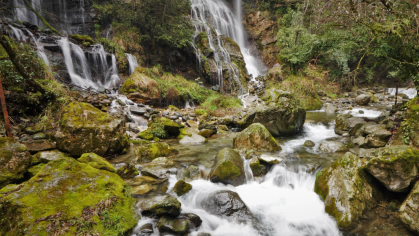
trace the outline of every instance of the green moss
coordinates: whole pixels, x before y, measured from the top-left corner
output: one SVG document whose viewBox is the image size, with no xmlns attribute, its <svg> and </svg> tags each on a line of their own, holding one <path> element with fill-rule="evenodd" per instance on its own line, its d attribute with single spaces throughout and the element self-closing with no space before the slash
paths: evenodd
<svg viewBox="0 0 419 236">
<path fill-rule="evenodd" d="M 179 197 L 187 193 L 192 189 L 192 185 L 188 183 L 187 183 L 183 180 L 179 180 L 175 185 L 173 189 L 174 191 Z"/>
<path fill-rule="evenodd" d="M 0 223 L 0 233 L 15 232 L 10 235 L 20 235 L 24 232 L 31 235 L 51 235 L 61 231 L 68 235 L 96 232 L 101 235 L 122 235 L 137 224 L 133 208 L 135 200 L 130 197 L 129 191 L 123 180 L 116 174 L 95 169 L 86 164 L 80 163 L 71 158 L 63 158 L 49 163 L 36 175 L 23 185 L 18 191 L 0 199 L 0 212 L 5 216 Z M 48 227 L 52 229 L 47 231 Z M 92 213 L 96 212 L 97 216 Z M 66 227 L 62 226 L 66 223 Z"/>
<path fill-rule="evenodd" d="M 334 217 L 337 221 L 339 227 L 342 228 L 346 228 L 350 226 L 350 220 L 349 222 L 346 215 L 345 218 L 342 219 L 342 213 L 337 209 L 336 204 L 336 200 L 335 198 L 331 198 L 330 201 L 330 203 L 325 206 L 325 211 L 330 215 Z"/>
<path fill-rule="evenodd" d="M 170 105 L 168 107 L 169 110 L 174 111 L 179 111 L 179 110 L 176 106 Z"/>
<path fill-rule="evenodd" d="M 78 160 L 79 162 L 87 164 L 94 168 L 102 170 L 106 170 L 114 173 L 116 170 L 111 164 L 102 157 L 93 153 L 84 153 Z"/>
<path fill-rule="evenodd" d="M 328 183 L 329 170 L 324 170 L 322 171 L 317 173 L 316 178 L 314 191 L 324 200 L 326 199 L 326 198 L 329 194 L 329 187 L 327 183 Z"/>
<path fill-rule="evenodd" d="M 69 35 L 69 37 L 79 42 L 80 43 L 81 43 L 85 46 L 89 46 L 95 44 L 95 42 L 90 36 L 86 35 Z"/>
<path fill-rule="evenodd" d="M 139 138 L 147 140 L 152 140 L 154 137 L 153 133 L 148 129 L 147 130 L 140 132 L 138 136 Z"/>
<path fill-rule="evenodd" d="M 224 162 L 220 164 L 218 168 L 211 174 L 218 177 L 219 177 L 220 180 L 225 180 L 236 177 L 241 175 L 241 172 L 239 168 L 235 166 L 232 162 L 228 161 L 224 161 Z"/>
<path fill-rule="evenodd" d="M 164 143 L 152 143 L 148 145 L 143 147 L 138 148 L 135 152 L 139 162 L 150 162 L 159 157 L 168 157 L 178 153 L 177 149 L 172 149 L 168 144 Z"/>
<path fill-rule="evenodd" d="M 186 135 L 187 136 L 191 137 L 193 135 L 191 134 L 186 131 L 186 128 L 181 128 L 180 130 L 180 134 L 176 137 L 179 139 L 183 139 Z"/>
<path fill-rule="evenodd" d="M 29 168 L 28 171 L 29 175 L 32 177 L 34 176 L 42 170 L 46 164 L 42 163 L 37 165 L 36 165 Z"/>
</svg>

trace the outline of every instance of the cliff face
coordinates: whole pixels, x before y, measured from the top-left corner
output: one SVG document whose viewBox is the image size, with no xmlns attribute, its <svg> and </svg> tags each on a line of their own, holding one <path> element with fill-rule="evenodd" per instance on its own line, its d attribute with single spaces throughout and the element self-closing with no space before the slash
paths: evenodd
<svg viewBox="0 0 419 236">
<path fill-rule="evenodd" d="M 244 25 L 248 31 L 250 40 L 251 41 L 257 44 L 258 49 L 261 51 L 263 60 L 269 68 L 273 67 L 277 63 L 279 63 L 279 59 L 275 58 L 278 54 L 279 50 L 278 46 L 276 45 L 277 39 L 277 32 L 278 28 L 277 24 L 269 18 L 269 13 L 260 11 L 250 11 L 244 18 Z"/>
</svg>

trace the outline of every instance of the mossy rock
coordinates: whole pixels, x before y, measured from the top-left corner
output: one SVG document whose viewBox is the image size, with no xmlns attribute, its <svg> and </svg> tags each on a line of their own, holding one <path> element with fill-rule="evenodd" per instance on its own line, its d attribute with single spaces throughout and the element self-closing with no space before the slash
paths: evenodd
<svg viewBox="0 0 419 236">
<path fill-rule="evenodd" d="M 154 122 L 158 122 L 161 123 L 164 127 L 164 129 L 169 136 L 176 137 L 181 133 L 181 129 L 185 127 L 186 126 L 177 123 L 167 118 L 163 117 L 158 119 Z"/>
<path fill-rule="evenodd" d="M 407 119 L 402 124 L 403 133 L 401 134 L 404 143 L 409 144 L 417 148 L 419 148 L 419 98 L 417 97 L 416 97 L 409 102 L 408 106 L 407 115 Z"/>
<path fill-rule="evenodd" d="M 180 128 L 180 133 L 177 137 L 177 139 L 181 140 L 182 139 L 186 136 L 188 137 L 192 137 L 192 134 L 187 132 L 187 129 L 185 128 Z"/>
<path fill-rule="evenodd" d="M 175 218 L 163 216 L 158 220 L 157 225 L 159 232 L 163 233 L 167 233 L 177 235 L 185 235 L 188 231 L 190 226 L 189 224 L 189 220 L 181 218 Z"/>
<path fill-rule="evenodd" d="M 25 173 L 27 172 L 32 163 L 33 158 L 27 150 L 26 146 L 22 144 L 11 138 L 5 137 L 0 137 L 0 188 L 23 178 Z"/>
<path fill-rule="evenodd" d="M 417 234 L 419 234 L 419 182 L 416 182 L 416 183 L 408 196 L 401 206 L 399 210 L 399 217 L 402 222 L 411 230 Z"/>
<path fill-rule="evenodd" d="M 152 132 L 148 129 L 146 130 L 145 130 L 139 133 L 138 136 L 139 138 L 147 140 L 153 140 L 154 136 Z"/>
<path fill-rule="evenodd" d="M 57 143 L 57 148 L 62 151 L 69 153 L 72 156 L 79 156 L 85 153 L 95 153 L 98 155 L 103 156 L 116 153 L 120 153 L 129 146 L 129 139 L 126 135 L 126 130 L 125 121 L 115 118 L 104 112 L 103 112 L 89 104 L 85 103 L 72 102 L 64 108 L 60 122 L 59 129 L 54 136 Z"/>
<path fill-rule="evenodd" d="M 146 146 L 141 147 L 136 150 L 135 154 L 138 159 L 136 160 L 141 163 L 146 163 L 150 162 L 159 157 L 169 157 L 177 154 L 179 152 L 175 149 L 172 149 L 168 144 L 159 142 L 161 143 L 152 143 Z"/>
<path fill-rule="evenodd" d="M 169 105 L 168 108 L 170 111 L 179 111 L 179 107 L 178 109 L 177 107 L 173 105 Z"/>
<path fill-rule="evenodd" d="M 236 186 L 244 184 L 246 180 L 243 160 L 238 152 L 234 150 L 229 148 L 225 148 L 218 153 L 215 159 L 214 164 L 211 169 L 210 174 L 210 178 L 211 182 L 218 183 L 230 184 Z"/>
<path fill-rule="evenodd" d="M 267 151 L 280 151 L 281 148 L 275 139 L 270 133 L 261 123 L 256 123 L 251 125 L 247 128 L 238 134 L 236 136 L 233 140 L 233 148 L 241 150 L 246 150 Z"/>
<path fill-rule="evenodd" d="M 57 160 L 61 158 L 67 157 L 68 155 L 64 153 L 59 151 L 60 150 L 52 150 L 50 151 L 45 151 L 39 152 L 34 155 L 34 159 L 35 157 L 39 162 L 46 163 L 51 162 L 49 161 Z"/>
<path fill-rule="evenodd" d="M 192 189 L 192 185 L 188 183 L 187 183 L 183 180 L 179 180 L 175 185 L 173 189 L 173 190 L 179 197 L 187 193 Z"/>
<path fill-rule="evenodd" d="M 382 193 L 380 191 L 375 179 L 364 171 L 364 164 L 359 157 L 349 152 L 339 159 L 330 167 L 318 173 L 315 183 L 315 192 L 321 196 L 325 202 L 325 208 L 326 212 L 336 219 L 337 223 L 340 228 L 349 228 L 355 224 L 360 219 L 363 214 L 377 205 L 379 201 L 383 199 Z"/>
<path fill-rule="evenodd" d="M 404 145 L 401 146 L 389 146 L 373 150 L 366 155 L 369 160 L 367 165 L 366 170 L 377 179 L 389 190 L 395 192 L 405 192 L 409 190 L 411 185 L 417 180 L 419 161 L 419 151 L 415 148 Z"/>
<path fill-rule="evenodd" d="M 127 95 L 127 97 L 135 102 L 140 103 L 147 104 L 151 105 L 159 103 L 160 97 L 159 87 L 156 81 L 149 76 L 146 69 L 142 71 L 142 67 L 138 67 L 135 71 L 124 83 L 120 90 L 121 93 Z"/>
<path fill-rule="evenodd" d="M 85 46 L 89 46 L 95 44 L 95 42 L 90 36 L 86 35 L 69 35 L 69 37 L 79 42 L 80 43 L 81 43 Z"/>
<path fill-rule="evenodd" d="M 100 156 L 93 153 L 84 153 L 78 160 L 79 162 L 87 164 L 94 168 L 101 170 L 106 170 L 114 173 L 116 170 L 107 160 Z"/>
<path fill-rule="evenodd" d="M 254 176 L 256 177 L 265 175 L 266 174 L 268 170 L 266 166 L 262 164 L 261 163 L 258 157 L 253 157 L 250 162 L 250 167 L 252 171 L 253 175 Z"/>
<path fill-rule="evenodd" d="M 30 177 L 32 177 L 39 173 L 44 167 L 47 164 L 41 163 L 40 164 L 33 166 L 28 169 L 28 173 Z"/>
<path fill-rule="evenodd" d="M 123 235 L 137 224 L 136 214 L 134 210 L 134 199 L 130 197 L 129 191 L 123 180 L 117 175 L 107 171 L 99 170 L 70 158 L 63 158 L 48 163 L 39 173 L 16 189 L 0 196 L 0 235 L 7 235 L 73 235 L 80 234 Z"/>
<path fill-rule="evenodd" d="M 125 164 L 117 169 L 117 172 L 116 172 L 120 177 L 125 178 L 133 178 L 138 175 L 139 175 L 139 171 L 138 170 L 134 165 L 125 163 Z"/>
<path fill-rule="evenodd" d="M 149 199 L 144 199 L 139 205 L 143 215 L 162 216 L 167 216 L 176 217 L 180 214 L 181 210 L 181 203 L 175 198 L 169 195 L 164 195 L 160 196 L 156 196 Z"/>
</svg>

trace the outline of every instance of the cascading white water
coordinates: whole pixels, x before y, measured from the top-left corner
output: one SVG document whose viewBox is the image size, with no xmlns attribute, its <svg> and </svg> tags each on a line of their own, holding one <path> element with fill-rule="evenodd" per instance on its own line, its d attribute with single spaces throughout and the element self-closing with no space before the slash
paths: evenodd
<svg viewBox="0 0 419 236">
<path fill-rule="evenodd" d="M 305 164 L 292 158 L 287 159 L 283 154 L 297 151 L 308 138 L 317 145 L 323 140 L 336 136 L 333 124 L 327 125 L 316 123 L 304 125 L 304 132 L 292 140 L 281 143 L 283 151 L 276 154 L 270 154 L 273 158 L 284 159 L 281 163 L 274 166 L 262 180 L 254 181 L 250 169 L 248 160 L 245 160 L 246 184 L 235 187 L 218 183 L 212 183 L 205 177 L 190 182 L 192 190 L 186 194 L 177 198 L 181 203 L 182 213 L 194 213 L 202 219 L 202 225 L 195 231 L 190 232 L 189 235 L 196 236 L 200 233 L 208 233 L 214 236 L 235 235 L 257 236 L 261 235 L 272 236 L 282 235 L 287 236 L 336 236 L 341 235 L 334 219 L 325 212 L 325 206 L 321 199 L 314 191 L 316 173 L 313 169 L 311 164 Z M 260 224 L 256 228 L 251 224 L 240 224 L 224 217 L 211 214 L 203 208 L 208 195 L 223 190 L 229 190 L 237 193 Z M 139 229 L 146 222 L 154 225 L 154 235 L 159 235 L 155 220 L 143 216 L 131 236 L 139 236 Z M 175 184 L 181 176 L 171 175 L 169 179 L 168 194 Z M 313 153 L 317 152 L 314 148 L 307 151 Z"/>
<path fill-rule="evenodd" d="M 25 0 L 13 0 L 14 7 L 14 11 L 15 19 L 21 21 L 26 21 L 39 27 L 43 27 L 43 24 L 41 20 L 37 17 L 35 13 L 29 10 L 24 1 Z M 33 9 L 35 9 L 38 13 L 42 12 L 41 9 L 42 0 L 32 0 L 28 2 L 30 2 Z"/>
<path fill-rule="evenodd" d="M 19 41 L 23 41 L 23 42 L 27 40 L 27 36 L 23 33 L 23 31 L 14 27 L 9 25 L 10 29 L 12 30 L 13 36 L 14 37 Z"/>
<path fill-rule="evenodd" d="M 399 94 L 403 94 L 407 95 L 409 99 L 412 99 L 417 96 L 417 90 L 412 88 L 408 89 L 403 88 L 399 88 L 398 91 Z M 396 88 L 389 88 L 388 91 L 391 95 L 395 95 L 396 93 Z"/>
<path fill-rule="evenodd" d="M 35 37 L 29 30 L 26 30 L 26 31 L 30 36 L 32 40 L 35 44 L 37 48 L 37 52 L 38 56 L 42 59 L 47 66 L 49 66 L 49 62 L 48 58 L 45 53 L 44 50 L 43 44 L 39 41 L 44 37 L 39 37 L 37 40 Z"/>
<path fill-rule="evenodd" d="M 138 66 L 138 64 L 137 59 L 132 55 L 127 53 L 125 54 L 129 63 L 129 75 L 131 75 L 135 70 Z"/>
<path fill-rule="evenodd" d="M 262 62 L 256 57 L 251 54 L 246 44 L 244 27 L 242 21 L 242 17 L 241 0 L 236 1 L 236 11 L 235 15 L 223 0 L 191 0 L 192 4 L 192 8 L 191 17 L 194 24 L 196 33 L 195 38 L 200 32 L 204 32 L 207 34 L 209 46 L 214 56 L 215 65 L 217 72 L 217 78 L 214 80 L 215 84 L 222 86 L 223 76 L 223 70 L 226 66 L 231 77 L 241 86 L 239 75 L 237 69 L 232 64 L 230 56 L 225 48 L 221 39 L 220 40 L 221 35 L 225 35 L 235 41 L 239 45 L 245 61 L 248 73 L 253 75 L 254 78 L 262 74 L 265 68 Z M 202 54 L 196 45 L 194 45 L 199 67 L 199 71 L 201 71 L 202 62 L 201 60 Z M 241 95 L 244 93 L 244 89 L 240 88 Z"/>
</svg>

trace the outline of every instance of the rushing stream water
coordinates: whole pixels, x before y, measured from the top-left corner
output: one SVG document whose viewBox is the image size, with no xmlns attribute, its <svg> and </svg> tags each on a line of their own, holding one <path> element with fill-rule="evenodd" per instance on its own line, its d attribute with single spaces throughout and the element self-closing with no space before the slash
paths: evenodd
<svg viewBox="0 0 419 236">
<path fill-rule="evenodd" d="M 201 232 L 209 233 L 214 236 L 221 235 L 274 235 L 297 236 L 340 235 L 335 220 L 324 211 L 324 204 L 320 198 L 314 191 L 315 175 L 320 169 L 329 165 L 338 158 L 339 154 L 326 154 L 318 151 L 318 146 L 320 142 L 326 139 L 335 137 L 333 120 L 335 116 L 317 112 L 309 112 L 306 118 L 312 121 L 305 124 L 303 130 L 300 134 L 290 137 L 277 139 L 283 149 L 271 157 L 282 159 L 281 163 L 273 166 L 267 175 L 262 179 L 253 177 L 249 167 L 247 172 L 247 184 L 236 187 L 211 182 L 204 177 L 190 182 L 193 187 L 191 191 L 178 199 L 182 204 L 182 213 L 194 213 L 200 216 L 203 221 L 202 226 L 189 235 L 197 235 Z M 221 190 L 236 191 L 260 224 L 257 230 L 250 224 L 240 224 L 209 213 L 203 209 L 202 205 L 208 195 Z M 201 168 L 208 171 L 212 165 L 217 152 L 226 147 L 232 147 L 232 140 L 234 133 L 220 134 L 210 140 L 205 144 L 195 146 L 178 144 L 171 144 L 182 153 L 174 159 L 194 158 Z M 132 235 L 140 235 L 139 229 L 146 223 L 157 223 L 154 219 L 143 217 Z M 170 175 L 168 194 L 179 178 L 175 175 Z M 311 140 L 317 145 L 312 148 L 301 147 L 305 140 Z M 154 235 L 159 235 L 156 226 Z M 245 165 L 249 166 L 249 161 L 245 161 Z"/>
</svg>

